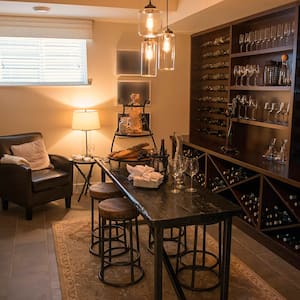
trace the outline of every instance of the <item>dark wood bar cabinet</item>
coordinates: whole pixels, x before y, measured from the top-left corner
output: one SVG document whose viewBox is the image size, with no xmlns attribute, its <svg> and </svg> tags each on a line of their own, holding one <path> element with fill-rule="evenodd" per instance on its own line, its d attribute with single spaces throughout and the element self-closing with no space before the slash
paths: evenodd
<svg viewBox="0 0 300 300">
<path fill-rule="evenodd" d="M 300 94 L 299 86 L 300 80 L 299 1 L 293 5 L 283 7 L 203 32 L 192 35 L 191 40 L 190 130 L 189 137 L 184 137 L 183 148 L 186 155 L 198 156 L 200 164 L 200 172 L 197 178 L 202 185 L 240 205 L 243 210 L 243 216 L 235 222 L 246 231 L 296 267 L 300 268 Z"/>
</svg>

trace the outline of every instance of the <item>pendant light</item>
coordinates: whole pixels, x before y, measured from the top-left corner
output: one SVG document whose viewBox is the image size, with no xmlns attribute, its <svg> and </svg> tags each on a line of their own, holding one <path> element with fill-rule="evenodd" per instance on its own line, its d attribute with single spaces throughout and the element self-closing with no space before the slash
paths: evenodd
<svg viewBox="0 0 300 300">
<path fill-rule="evenodd" d="M 174 70 L 175 68 L 175 35 L 172 30 L 169 29 L 168 24 L 168 0 L 166 0 L 166 20 L 167 24 L 166 28 L 163 32 L 159 37 L 159 69 L 162 70 Z"/>
<path fill-rule="evenodd" d="M 141 46 L 141 76 L 148 77 L 156 77 L 157 75 L 157 41 L 154 39 L 146 38 L 142 41 Z"/>
<path fill-rule="evenodd" d="M 145 6 L 143 10 L 139 11 L 138 16 L 138 34 L 141 36 L 145 38 L 154 38 L 161 34 L 162 27 L 162 23 L 161 12 L 152 4 L 150 0 L 148 4 L 148 5 Z"/>
</svg>

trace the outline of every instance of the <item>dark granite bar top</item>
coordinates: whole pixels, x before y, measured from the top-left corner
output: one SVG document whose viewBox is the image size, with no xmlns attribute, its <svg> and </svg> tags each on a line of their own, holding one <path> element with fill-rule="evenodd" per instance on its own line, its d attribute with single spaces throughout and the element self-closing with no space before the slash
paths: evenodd
<svg viewBox="0 0 300 300">
<path fill-rule="evenodd" d="M 241 212 L 240 207 L 234 204 L 220 195 L 201 189 L 200 186 L 195 185 L 198 189 L 198 193 L 190 193 L 182 191 L 178 194 L 170 193 L 172 180 L 162 183 L 159 188 L 155 189 L 142 188 L 133 186 L 132 182 L 127 179 L 128 173 L 125 168 L 115 168 L 109 163 L 98 161 L 99 165 L 105 172 L 119 187 L 125 194 L 135 205 L 146 220 L 154 225 L 159 223 L 165 227 L 170 227 L 179 223 L 180 225 L 197 224 L 210 224 L 223 220 L 227 217 L 237 215 Z"/>
</svg>

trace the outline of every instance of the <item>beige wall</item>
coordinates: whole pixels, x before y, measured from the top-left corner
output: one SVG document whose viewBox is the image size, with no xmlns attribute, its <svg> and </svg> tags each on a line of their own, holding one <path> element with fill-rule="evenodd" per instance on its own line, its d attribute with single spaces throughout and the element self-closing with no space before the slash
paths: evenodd
<svg viewBox="0 0 300 300">
<path fill-rule="evenodd" d="M 117 89 L 117 80 L 115 58 L 117 48 L 139 48 L 139 38 L 137 37 L 135 25 L 98 22 L 94 23 L 94 39 L 88 44 L 88 69 L 89 77 L 93 80 L 91 86 L 67 87 L 0 87 L 0 135 L 10 134 L 33 131 L 41 131 L 44 136 L 47 148 L 50 153 L 59 153 L 69 156 L 76 153 L 84 153 L 84 133 L 71 130 L 72 112 L 75 108 L 94 108 L 98 110 L 101 118 L 101 129 L 92 132 L 89 136 L 91 143 L 95 149 L 95 154 L 103 156 L 110 152 L 111 142 L 116 125 L 116 113 L 122 109 L 116 105 Z M 151 124 L 158 145 L 161 138 L 165 138 L 169 144 L 169 136 L 174 131 L 181 133 L 187 133 L 189 124 L 189 80 L 190 38 L 186 35 L 177 35 L 176 46 L 176 72 L 159 72 L 158 77 L 152 80 L 152 104 L 148 109 L 151 114 Z M 138 77 L 128 78 L 121 79 L 139 79 Z M 138 143 L 140 140 L 133 140 L 132 143 Z"/>
</svg>

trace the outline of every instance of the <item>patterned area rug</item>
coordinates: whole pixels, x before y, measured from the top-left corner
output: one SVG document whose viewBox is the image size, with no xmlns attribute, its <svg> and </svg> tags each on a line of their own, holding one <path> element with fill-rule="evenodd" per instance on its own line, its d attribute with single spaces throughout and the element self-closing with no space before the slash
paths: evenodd
<svg viewBox="0 0 300 300">
<path fill-rule="evenodd" d="M 141 249 L 142 265 L 145 271 L 145 275 L 143 279 L 135 285 L 125 288 L 117 288 L 106 285 L 98 280 L 99 258 L 96 257 L 89 253 L 90 233 L 90 220 L 85 217 L 80 219 L 58 222 L 53 224 L 53 229 L 57 261 L 63 300 L 119 300 L 123 299 L 140 300 L 148 300 L 153 299 L 153 255 L 147 250 L 148 232 L 147 224 L 139 226 L 139 230 Z M 285 299 L 258 276 L 236 257 L 232 256 L 231 261 L 229 299 L 278 300 Z M 219 287 L 212 291 L 206 292 L 193 292 L 183 289 L 187 299 L 219 299 Z M 171 300 L 177 299 L 166 271 L 163 272 L 164 299 Z M 215 240 L 207 235 L 207 249 L 213 253 L 217 253 L 217 244 Z M 193 227 L 188 229 L 188 239 L 190 242 L 193 238 Z"/>
</svg>

